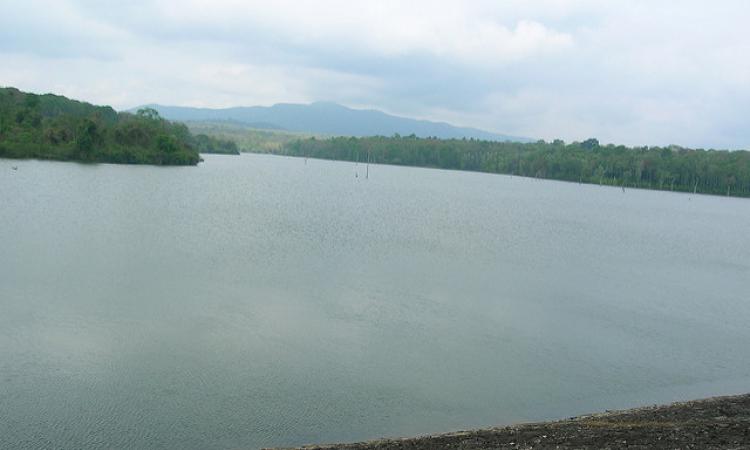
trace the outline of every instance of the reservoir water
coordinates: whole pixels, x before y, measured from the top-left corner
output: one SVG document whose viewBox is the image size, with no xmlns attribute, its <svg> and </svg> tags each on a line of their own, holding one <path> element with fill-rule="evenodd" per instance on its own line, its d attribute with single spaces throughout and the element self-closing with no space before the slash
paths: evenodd
<svg viewBox="0 0 750 450">
<path fill-rule="evenodd" d="M 255 155 L 207 156 L 199 167 L 169 168 L 0 160 L 0 448 L 37 449 L 159 448 L 164 449 L 240 449 L 402 436 L 564 417 L 587 412 L 750 391 L 750 200 L 612 188 L 486 174 L 371 165 L 369 180 L 359 164 Z"/>
</svg>

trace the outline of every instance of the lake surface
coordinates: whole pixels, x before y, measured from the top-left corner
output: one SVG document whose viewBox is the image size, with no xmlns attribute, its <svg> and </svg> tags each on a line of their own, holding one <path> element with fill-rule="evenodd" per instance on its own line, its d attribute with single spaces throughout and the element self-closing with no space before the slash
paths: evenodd
<svg viewBox="0 0 750 450">
<path fill-rule="evenodd" d="M 0 448 L 29 449 L 159 448 L 190 449 L 253 448 L 410 435 L 570 416 L 587 412 L 750 391 L 750 200 L 614 188 L 474 173 L 372 165 L 366 180 L 363 165 L 256 155 L 210 156 L 199 167 L 166 168 L 0 160 Z"/>
</svg>

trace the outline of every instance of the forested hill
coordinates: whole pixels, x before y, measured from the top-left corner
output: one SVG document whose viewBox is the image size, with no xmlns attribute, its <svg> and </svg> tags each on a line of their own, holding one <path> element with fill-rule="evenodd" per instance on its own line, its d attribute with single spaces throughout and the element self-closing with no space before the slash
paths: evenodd
<svg viewBox="0 0 750 450">
<path fill-rule="evenodd" d="M 678 147 L 633 147 L 602 145 L 595 139 L 567 144 L 559 140 L 549 143 L 542 141 L 533 143 L 493 142 L 473 140 L 447 140 L 397 136 L 393 137 L 311 139 L 295 141 L 284 145 L 278 153 L 287 155 L 363 162 L 368 159 L 376 163 L 477 171 L 598 184 L 750 197 L 750 151 L 695 150 Z"/>
<path fill-rule="evenodd" d="M 495 141 L 509 141 L 530 142 L 528 138 L 500 134 L 473 128 L 453 126 L 447 123 L 413 119 L 391 115 L 377 110 L 354 109 L 330 102 L 317 102 L 310 104 L 278 104 L 268 107 L 238 107 L 222 109 L 195 108 L 155 105 L 148 105 L 169 120 L 211 122 L 227 121 L 252 126 L 256 128 L 279 129 L 310 134 L 338 136 L 388 136 L 398 133 L 407 135 L 412 134 L 423 137 L 433 136 L 443 138 L 472 138 Z"/>
<path fill-rule="evenodd" d="M 200 160 L 199 151 L 217 150 L 236 153 L 236 147 L 232 150 L 231 145 L 205 136 L 193 136 L 183 124 L 173 123 L 162 119 L 155 110 L 144 109 L 134 114 L 117 112 L 109 106 L 96 106 L 51 94 L 39 95 L 22 92 L 14 88 L 0 88 L 0 157 L 17 158 L 27 158 L 139 164 L 176 165 L 196 165 Z"/>
</svg>

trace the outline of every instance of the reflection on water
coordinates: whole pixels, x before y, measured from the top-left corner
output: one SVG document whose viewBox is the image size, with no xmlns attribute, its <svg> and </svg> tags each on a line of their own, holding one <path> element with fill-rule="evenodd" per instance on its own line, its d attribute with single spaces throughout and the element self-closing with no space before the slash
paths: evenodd
<svg viewBox="0 0 750 450">
<path fill-rule="evenodd" d="M 198 168 L 164 168 L 0 160 L 0 250 L 0 448 L 248 448 L 405 435 L 567 416 L 583 412 L 748 390 L 750 383 L 750 304 L 746 299 L 750 288 L 750 201 L 741 199 L 629 190 L 492 175 L 373 165 L 369 179 L 355 178 L 353 164 L 252 155 L 225 157 L 208 155 Z"/>
</svg>

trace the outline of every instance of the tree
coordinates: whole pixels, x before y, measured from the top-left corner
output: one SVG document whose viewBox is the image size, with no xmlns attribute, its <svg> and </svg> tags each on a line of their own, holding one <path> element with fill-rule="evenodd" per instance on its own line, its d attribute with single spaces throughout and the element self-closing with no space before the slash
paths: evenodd
<svg viewBox="0 0 750 450">
<path fill-rule="evenodd" d="M 594 138 L 566 145 L 562 141 L 525 143 L 483 141 L 468 139 L 428 139 L 392 137 L 351 138 L 347 137 L 289 142 L 280 149 L 280 154 L 355 161 L 367 149 L 379 163 L 435 167 L 464 170 L 475 170 L 563 180 L 614 185 L 634 185 L 638 187 L 707 193 L 750 197 L 750 151 L 708 151 L 679 148 L 641 147 L 632 148 L 610 144 L 603 146 Z"/>
<path fill-rule="evenodd" d="M 600 145 L 598 139 L 594 138 L 589 138 L 584 141 L 580 144 L 582 148 L 589 150 L 599 149 Z"/>
<path fill-rule="evenodd" d="M 41 95 L 27 94 L 13 88 L 0 88 L 0 157 L 95 161 L 123 163 L 160 164 L 197 164 L 200 160 L 199 154 L 191 145 L 193 137 L 184 124 L 176 124 L 160 118 L 154 109 L 145 109 L 138 114 L 118 113 L 110 107 L 93 105 L 50 94 Z"/>
<path fill-rule="evenodd" d="M 149 107 L 145 107 L 147 108 L 142 108 L 137 111 L 136 116 L 152 120 L 161 120 L 161 117 L 157 110 L 154 109 Z"/>
<path fill-rule="evenodd" d="M 91 159 L 96 146 L 100 144 L 102 140 L 102 136 L 100 134 L 96 123 L 90 119 L 86 119 L 79 127 L 77 135 L 76 145 L 79 154 L 82 159 L 87 160 Z"/>
<path fill-rule="evenodd" d="M 157 139 L 157 147 L 159 151 L 165 154 L 169 155 L 175 153 L 180 149 L 176 141 L 172 136 L 164 135 L 159 135 Z"/>
</svg>

